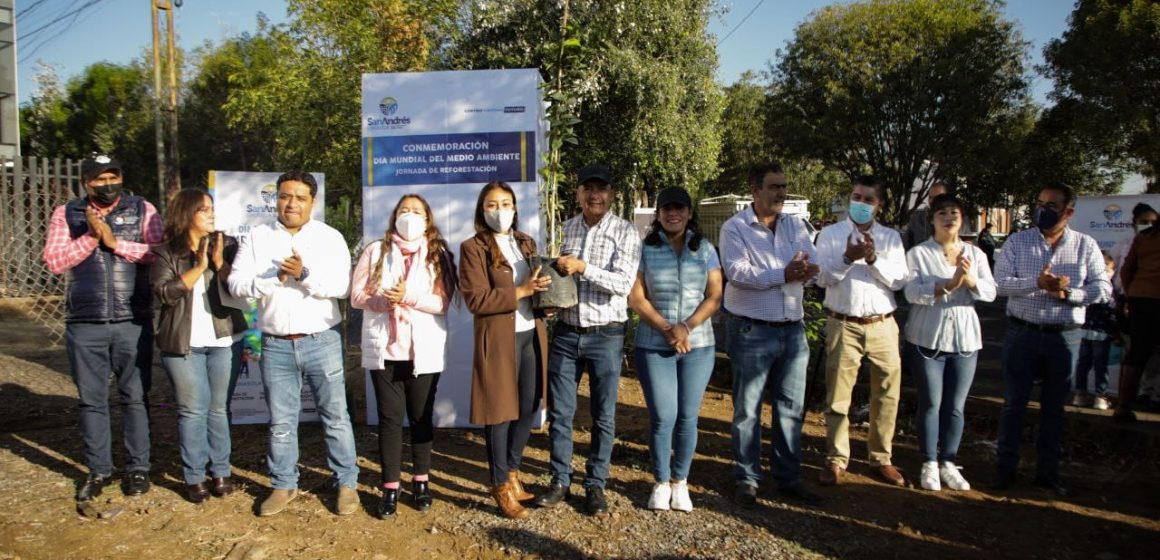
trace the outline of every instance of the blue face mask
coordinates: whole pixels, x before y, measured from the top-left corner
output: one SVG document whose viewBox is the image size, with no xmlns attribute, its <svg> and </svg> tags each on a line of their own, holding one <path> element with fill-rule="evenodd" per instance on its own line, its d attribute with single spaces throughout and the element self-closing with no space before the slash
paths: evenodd
<svg viewBox="0 0 1160 560">
<path fill-rule="evenodd" d="M 849 206 L 848 211 L 848 215 L 856 224 L 863 225 L 867 224 L 873 219 L 875 206 L 867 203 L 856 201 L 852 201 Z"/>
</svg>

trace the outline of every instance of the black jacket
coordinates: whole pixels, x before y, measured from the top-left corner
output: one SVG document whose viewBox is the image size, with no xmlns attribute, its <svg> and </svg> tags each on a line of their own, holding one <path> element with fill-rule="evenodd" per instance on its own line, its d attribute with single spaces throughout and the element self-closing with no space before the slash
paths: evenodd
<svg viewBox="0 0 1160 560">
<path fill-rule="evenodd" d="M 155 259 L 151 273 L 151 284 L 154 297 L 154 305 L 157 310 L 155 322 L 155 341 L 159 350 L 166 353 L 186 355 L 190 352 L 191 315 L 193 302 L 193 292 L 181 281 L 181 276 L 196 265 L 196 255 L 187 249 L 177 252 L 173 251 L 166 242 L 153 248 Z M 219 278 L 218 272 L 210 267 L 204 274 L 202 280 L 205 286 L 205 300 L 212 315 L 215 334 L 219 337 L 240 333 L 248 327 L 242 310 L 223 305 L 221 292 L 229 293 L 225 278 Z M 225 237 L 226 245 L 224 253 L 227 262 L 232 261 L 237 249 L 237 242 L 231 237 Z"/>
<path fill-rule="evenodd" d="M 111 322 L 149 319 L 151 315 L 149 287 L 149 265 L 130 262 L 101 244 L 85 260 L 68 270 L 67 316 L 65 322 Z M 143 198 L 126 194 L 121 196 L 118 204 L 104 217 L 116 238 L 139 243 L 144 241 L 145 202 Z M 85 211 L 88 206 L 87 196 L 69 201 L 65 206 L 65 217 L 72 239 L 90 234 Z"/>
</svg>

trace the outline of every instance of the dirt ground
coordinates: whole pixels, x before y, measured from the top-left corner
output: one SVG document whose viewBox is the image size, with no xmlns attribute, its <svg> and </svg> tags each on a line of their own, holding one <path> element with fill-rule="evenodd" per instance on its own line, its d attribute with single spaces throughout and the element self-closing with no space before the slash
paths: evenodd
<svg viewBox="0 0 1160 560">
<path fill-rule="evenodd" d="M 158 366 L 151 395 L 154 490 L 143 496 L 127 499 L 113 484 L 94 506 L 113 517 L 104 519 L 79 516 L 72 497 L 84 473 L 76 420 L 76 397 L 62 348 L 47 344 L 44 332 L 11 307 L 0 307 L 0 559 L 19 558 L 218 558 L 256 560 L 290 558 L 865 558 L 1155 558 L 1160 538 L 1160 431 L 1147 423 L 1120 429 L 1103 416 L 1070 410 L 1064 472 L 1074 494 L 1062 500 L 1027 483 L 1030 466 L 1022 470 L 1022 485 L 1004 494 L 983 490 L 991 476 L 997 400 L 973 397 L 967 407 L 968 426 L 959 462 L 977 490 L 959 493 L 888 487 L 867 477 L 865 428 L 853 429 L 855 462 L 845 485 L 818 489 L 814 483 L 824 450 L 824 424 L 820 413 L 809 413 L 803 438 L 806 483 L 828 499 L 820 508 L 806 508 L 780 501 L 772 488 L 762 486 L 758 508 L 747 510 L 733 506 L 729 430 L 732 412 L 725 372 L 717 372 L 706 396 L 700 423 L 700 441 L 690 480 L 696 509 L 693 513 L 651 512 L 644 508 L 652 482 L 647 451 L 648 417 L 638 383 L 629 373 L 622 378 L 617 420 L 617 440 L 608 490 L 613 515 L 599 521 L 581 514 L 579 498 L 556 510 L 533 510 L 529 520 L 512 521 L 502 518 L 485 492 L 486 464 L 482 437 L 475 431 L 442 430 L 437 433 L 432 481 L 437 506 L 423 515 L 411 509 L 405 493 L 396 521 L 374 518 L 379 473 L 375 430 L 355 415 L 363 511 L 347 517 L 335 517 L 320 428 L 306 424 L 301 431 L 303 496 L 277 517 L 257 518 L 254 511 L 267 492 L 265 426 L 236 426 L 233 431 L 233 463 L 240 492 L 196 506 L 183 500 L 172 389 Z M 918 473 L 912 406 L 901 412 L 894 460 L 910 479 Z M 522 469 L 535 492 L 547 482 L 547 436 L 534 434 Z M 581 473 L 589 435 L 581 430 L 576 436 L 576 468 Z M 1029 430 L 1024 465 L 1033 465 L 1033 431 Z M 114 449 L 120 450 L 118 415 L 114 415 Z M 353 368 L 348 377 L 361 380 L 361 369 Z M 589 425 L 583 413 L 576 426 Z"/>
</svg>

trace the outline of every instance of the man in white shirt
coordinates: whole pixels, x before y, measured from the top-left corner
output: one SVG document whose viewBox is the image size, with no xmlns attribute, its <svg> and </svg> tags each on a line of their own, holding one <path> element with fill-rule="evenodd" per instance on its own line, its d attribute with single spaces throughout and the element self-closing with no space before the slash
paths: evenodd
<svg viewBox="0 0 1160 560">
<path fill-rule="evenodd" d="M 848 413 L 853 389 L 863 357 L 868 358 L 870 374 L 870 406 L 869 463 L 878 477 L 892 485 L 903 486 L 906 482 L 890 460 L 900 389 L 899 328 L 893 316 L 896 306 L 893 292 L 904 287 L 908 271 L 901 239 L 895 230 L 877 223 L 875 219 L 885 199 L 883 185 L 875 176 L 858 177 L 853 183 L 847 219 L 827 227 L 820 232 L 817 242 L 821 270 L 816 283 L 827 290 L 824 304 L 828 317 L 826 328 L 826 382 L 827 463 L 819 476 L 819 482 L 826 486 L 839 484 L 850 458 Z"/>
<path fill-rule="evenodd" d="M 722 265 L 727 279 L 724 294 L 725 307 L 728 312 L 728 347 L 733 377 L 733 404 L 732 444 L 734 457 L 735 501 L 744 507 L 756 503 L 756 489 L 761 477 L 761 410 L 767 384 L 774 395 L 774 425 L 772 473 L 784 497 L 811 504 L 820 503 L 820 497 L 802 487 L 800 472 L 800 443 L 809 351 L 803 323 L 803 283 L 817 276 L 820 267 L 812 263 L 816 253 L 801 219 L 782 213 L 788 185 L 785 173 L 779 163 L 769 162 L 753 166 L 748 179 L 753 199 L 752 205 L 725 222 L 720 233 Z"/>
<path fill-rule="evenodd" d="M 259 309 L 258 326 L 263 332 L 261 371 L 270 412 L 270 441 L 267 459 L 271 475 L 272 493 L 260 506 L 259 515 L 268 516 L 281 512 L 297 495 L 299 448 L 297 434 L 303 378 L 311 388 L 325 432 L 329 465 L 337 478 L 338 494 L 335 512 L 343 516 L 358 511 L 357 481 L 358 471 L 354 439 L 345 396 L 344 352 L 338 326 L 342 322 L 337 301 L 349 294 L 351 262 L 350 253 L 340 232 L 310 217 L 318 187 L 311 173 L 287 172 L 277 179 L 277 222 L 255 228 L 241 240 L 228 283 L 234 296 L 257 298 Z"/>
</svg>

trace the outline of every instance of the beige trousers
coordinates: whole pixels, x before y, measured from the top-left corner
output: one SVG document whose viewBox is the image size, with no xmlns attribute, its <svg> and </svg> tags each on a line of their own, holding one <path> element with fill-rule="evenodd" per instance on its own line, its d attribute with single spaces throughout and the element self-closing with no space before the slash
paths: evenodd
<svg viewBox="0 0 1160 560">
<path fill-rule="evenodd" d="M 835 463 L 846 469 L 850 456 L 848 411 L 863 356 L 869 359 L 870 393 L 869 462 L 873 467 L 891 465 L 891 450 L 900 392 L 901 368 L 899 349 L 899 327 L 892 316 L 885 320 L 866 325 L 828 317 L 826 325 L 826 392 L 827 462 Z"/>
</svg>

